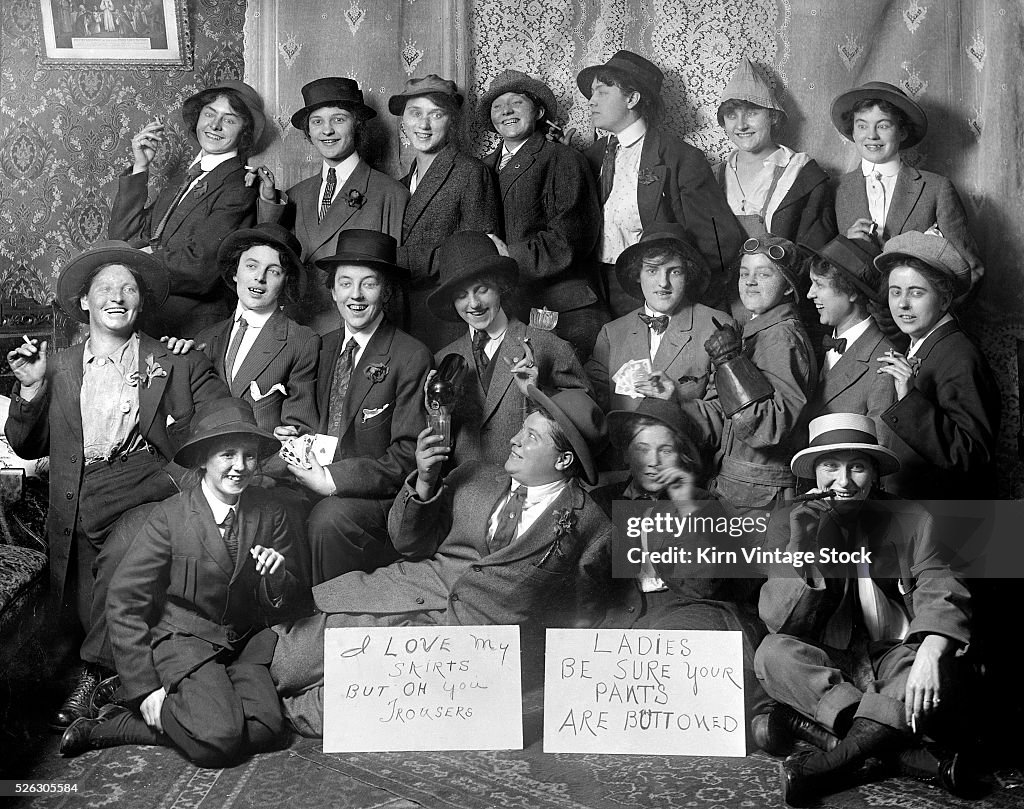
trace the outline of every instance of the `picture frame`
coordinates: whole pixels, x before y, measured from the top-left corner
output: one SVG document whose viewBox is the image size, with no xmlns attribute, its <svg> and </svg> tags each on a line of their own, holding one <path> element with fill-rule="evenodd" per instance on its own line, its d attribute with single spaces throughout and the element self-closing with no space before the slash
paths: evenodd
<svg viewBox="0 0 1024 809">
<path fill-rule="evenodd" d="M 42 68 L 88 67 L 108 69 L 145 67 L 155 69 L 192 69 L 192 55 L 188 24 L 187 0 L 40 0 L 40 18 L 38 63 Z"/>
</svg>

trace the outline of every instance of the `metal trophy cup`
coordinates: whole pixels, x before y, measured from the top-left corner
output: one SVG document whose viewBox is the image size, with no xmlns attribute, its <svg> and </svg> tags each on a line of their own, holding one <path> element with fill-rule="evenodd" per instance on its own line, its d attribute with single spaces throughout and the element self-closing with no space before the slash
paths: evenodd
<svg viewBox="0 0 1024 809">
<path fill-rule="evenodd" d="M 444 357 L 436 373 L 428 385 L 426 394 L 428 423 L 434 433 L 443 436 L 443 446 L 452 447 L 452 436 L 451 427 L 452 415 L 459 398 L 462 377 L 467 366 L 465 358 L 457 354 L 449 354 Z"/>
</svg>

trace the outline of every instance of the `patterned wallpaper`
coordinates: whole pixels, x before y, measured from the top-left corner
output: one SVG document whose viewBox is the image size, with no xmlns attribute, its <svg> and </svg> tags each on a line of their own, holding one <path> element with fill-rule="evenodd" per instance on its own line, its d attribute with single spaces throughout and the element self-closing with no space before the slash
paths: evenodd
<svg viewBox="0 0 1024 809">
<path fill-rule="evenodd" d="M 104 70 L 81 68 L 38 69 L 36 56 L 39 0 L 2 0 L 0 23 L 0 289 L 6 294 L 15 290 L 40 300 L 52 299 L 52 285 L 62 264 L 105 234 L 117 177 L 130 160 L 130 140 L 142 125 L 158 115 L 167 122 L 168 149 L 162 150 L 155 161 L 154 191 L 191 151 L 178 112 L 183 99 L 215 81 L 243 76 L 242 37 L 246 0 L 190 0 L 188 4 L 195 58 L 193 71 L 140 69 Z"/>
</svg>

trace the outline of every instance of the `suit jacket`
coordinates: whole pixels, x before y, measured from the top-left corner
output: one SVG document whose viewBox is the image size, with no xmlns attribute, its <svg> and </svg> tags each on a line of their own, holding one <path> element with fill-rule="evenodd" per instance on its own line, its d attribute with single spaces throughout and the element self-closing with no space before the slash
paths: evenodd
<svg viewBox="0 0 1024 809">
<path fill-rule="evenodd" d="M 497 171 L 502 151 L 501 145 L 483 160 L 497 173 L 504 219 L 504 232 L 510 255 L 519 265 L 519 293 L 525 310 L 520 315 L 526 319 L 531 306 L 567 311 L 596 303 L 598 299 L 591 284 L 597 284 L 593 271 L 594 250 L 598 243 L 601 224 L 601 207 L 593 179 L 585 158 L 573 148 L 548 141 L 542 133 L 536 131 L 521 147 L 503 170 Z"/>
<path fill-rule="evenodd" d="M 336 486 L 338 497 L 393 498 L 405 477 L 415 466 L 415 448 L 418 435 L 426 425 L 423 403 L 423 387 L 431 362 L 430 354 L 424 345 L 397 328 L 385 318 L 372 336 L 353 370 L 343 409 L 338 448 L 334 461 L 327 466 Z M 330 394 L 337 360 L 343 347 L 344 328 L 325 335 L 320 353 L 317 383 L 317 398 L 320 414 L 320 434 L 328 431 Z M 382 376 L 382 380 L 372 381 L 371 376 Z"/>
<path fill-rule="evenodd" d="M 244 162 L 237 156 L 223 162 L 206 175 L 180 202 L 168 220 L 154 255 L 166 263 L 170 276 L 170 296 L 159 312 L 147 313 L 148 331 L 191 336 L 204 326 L 229 313 L 231 296 L 223 283 L 217 265 L 217 253 L 223 239 L 235 230 L 251 227 L 256 221 L 257 188 L 244 186 Z M 171 178 L 153 204 L 147 207 L 149 171 L 120 176 L 108 227 L 108 238 L 125 240 L 136 247 L 147 247 L 151 235 L 173 200 L 184 178 L 184 173 Z"/>
<path fill-rule="evenodd" d="M 728 264 L 739 252 L 745 235 L 732 212 L 702 152 L 670 134 L 655 128 L 648 128 L 642 148 L 637 199 L 642 225 L 646 231 L 659 222 L 678 223 L 687 230 L 690 242 L 698 249 L 712 271 L 712 280 L 703 300 L 711 304 L 726 300 L 729 293 Z M 608 140 L 603 137 L 586 150 L 595 178 L 599 178 L 601 166 Z"/>
<path fill-rule="evenodd" d="M 452 234 L 459 231 L 475 231 L 502 234 L 502 225 L 495 179 L 482 162 L 461 152 L 454 144 L 449 143 L 436 156 L 411 196 L 402 224 L 397 263 L 409 269 L 412 275 L 411 288 L 408 293 L 408 331 L 434 351 L 454 340 L 463 326 L 434 318 L 426 304 L 427 297 L 436 288 L 440 271 L 436 258 L 438 247 Z M 412 170 L 401 180 L 406 189 L 411 185 Z"/>
<path fill-rule="evenodd" d="M 50 356 L 43 390 L 31 402 L 13 395 L 6 430 L 8 440 L 19 456 L 27 458 L 50 457 L 50 505 L 47 518 L 52 595 L 62 599 L 74 534 L 79 522 L 79 509 L 88 509 L 90 504 L 80 502 L 84 458 L 81 407 L 84 342 Z M 228 389 L 216 374 L 208 359 L 198 351 L 179 356 L 167 351 L 166 346 L 139 332 L 139 431 L 167 463 L 167 485 L 157 490 L 140 487 L 124 492 L 122 513 L 135 506 L 164 498 L 173 493 L 184 470 L 169 461 L 184 441 L 196 404 L 229 396 Z M 147 383 L 146 364 L 150 357 L 167 372 L 166 376 L 154 376 Z"/>
<path fill-rule="evenodd" d="M 883 246 L 891 237 L 910 231 L 924 231 L 937 224 L 944 237 L 954 244 L 970 265 L 972 287 L 985 272 L 979 257 L 979 249 L 969 230 L 966 213 L 957 191 L 950 180 L 942 175 L 917 169 L 904 162 L 898 173 L 892 199 L 880 239 Z M 870 218 L 865 179 L 859 167 L 840 178 L 836 194 L 836 216 L 839 233 L 845 233 L 858 218 Z"/>
<path fill-rule="evenodd" d="M 703 345 L 715 330 L 712 317 L 724 324 L 733 322 L 731 317 L 723 312 L 698 303 L 686 306 L 670 320 L 652 365 L 654 369 L 666 372 L 676 385 L 679 399 L 702 398 L 707 392 L 712 366 Z M 595 392 L 595 399 L 605 412 L 618 409 L 634 410 L 642 400 L 615 393 L 615 384 L 612 378 L 626 361 L 650 358 L 650 329 L 639 318 L 641 308 L 604 325 L 596 341 L 593 353 L 586 364 L 586 371 Z"/>
<path fill-rule="evenodd" d="M 298 583 L 292 572 L 292 540 L 284 509 L 250 490 L 243 492 L 237 509 L 238 551 L 234 565 L 200 485 L 158 503 L 115 572 L 107 596 L 107 610 L 110 639 L 119 674 L 128 699 L 143 698 L 162 686 L 172 693 L 179 681 L 202 663 L 246 640 L 259 626 L 268 626 L 293 595 Z M 285 558 L 285 581 L 272 597 L 265 577 L 258 574 L 250 550 L 257 545 L 278 550 Z M 167 641 L 178 644 L 169 666 L 154 665 L 154 650 Z"/>
<path fill-rule="evenodd" d="M 411 475 L 396 500 L 389 516 L 389 534 L 403 560 L 370 573 L 356 572 L 345 574 L 314 588 L 315 605 L 324 612 L 394 614 L 444 610 L 444 621 L 450 625 L 535 624 L 556 626 L 573 620 L 568 603 L 589 572 L 580 567 L 580 558 L 588 545 L 609 541 L 610 522 L 576 481 L 571 481 L 545 514 L 506 547 L 493 553 L 487 547 L 488 522 L 500 499 L 508 494 L 511 478 L 499 468 L 470 461 L 454 471 L 430 500 L 421 502 L 415 495 L 415 475 Z M 559 536 L 559 523 L 568 524 Z"/>
<path fill-rule="evenodd" d="M 883 412 L 881 418 L 896 437 L 894 448 L 902 462 L 901 470 L 885 479 L 887 488 L 909 499 L 991 499 L 995 490 L 995 452 L 1000 420 L 1001 396 L 993 374 L 981 352 L 954 321 L 940 327 L 927 338 L 915 356 L 922 360 L 909 393 Z"/>
<path fill-rule="evenodd" d="M 464 378 L 462 395 L 456 408 L 453 431 L 457 431 L 453 457 L 456 466 L 472 459 L 501 466 L 508 457 L 511 438 L 519 431 L 528 413 L 528 402 L 515 383 L 506 361 L 523 356 L 523 339 L 529 336 L 539 374 L 539 386 L 545 390 L 578 388 L 589 391 L 588 381 L 574 351 L 568 343 L 550 332 L 529 326 L 511 317 L 505 336 L 491 360 L 495 370 L 485 392 L 476 369 L 468 327 L 460 338 L 437 353 L 435 359 L 438 364 L 444 356 L 453 353 L 463 355 L 469 367 Z"/>
</svg>

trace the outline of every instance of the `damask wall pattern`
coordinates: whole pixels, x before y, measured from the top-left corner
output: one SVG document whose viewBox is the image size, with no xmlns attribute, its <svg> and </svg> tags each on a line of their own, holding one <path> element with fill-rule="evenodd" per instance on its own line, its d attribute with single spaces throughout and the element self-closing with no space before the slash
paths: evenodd
<svg viewBox="0 0 1024 809">
<path fill-rule="evenodd" d="M 131 137 L 158 114 L 166 124 L 167 147 L 157 154 L 152 192 L 157 193 L 165 178 L 192 156 L 193 143 L 187 142 L 179 111 L 183 99 L 216 81 L 243 76 L 242 32 L 246 0 L 190 0 L 189 15 L 195 57 L 193 70 L 60 68 L 40 69 L 37 64 L 39 0 L 4 0 L 0 5 L 0 269 L 0 289 L 6 295 L 15 290 L 41 301 L 50 301 L 55 277 L 63 264 L 99 239 L 104 239 L 117 177 L 129 163 Z"/>
</svg>

